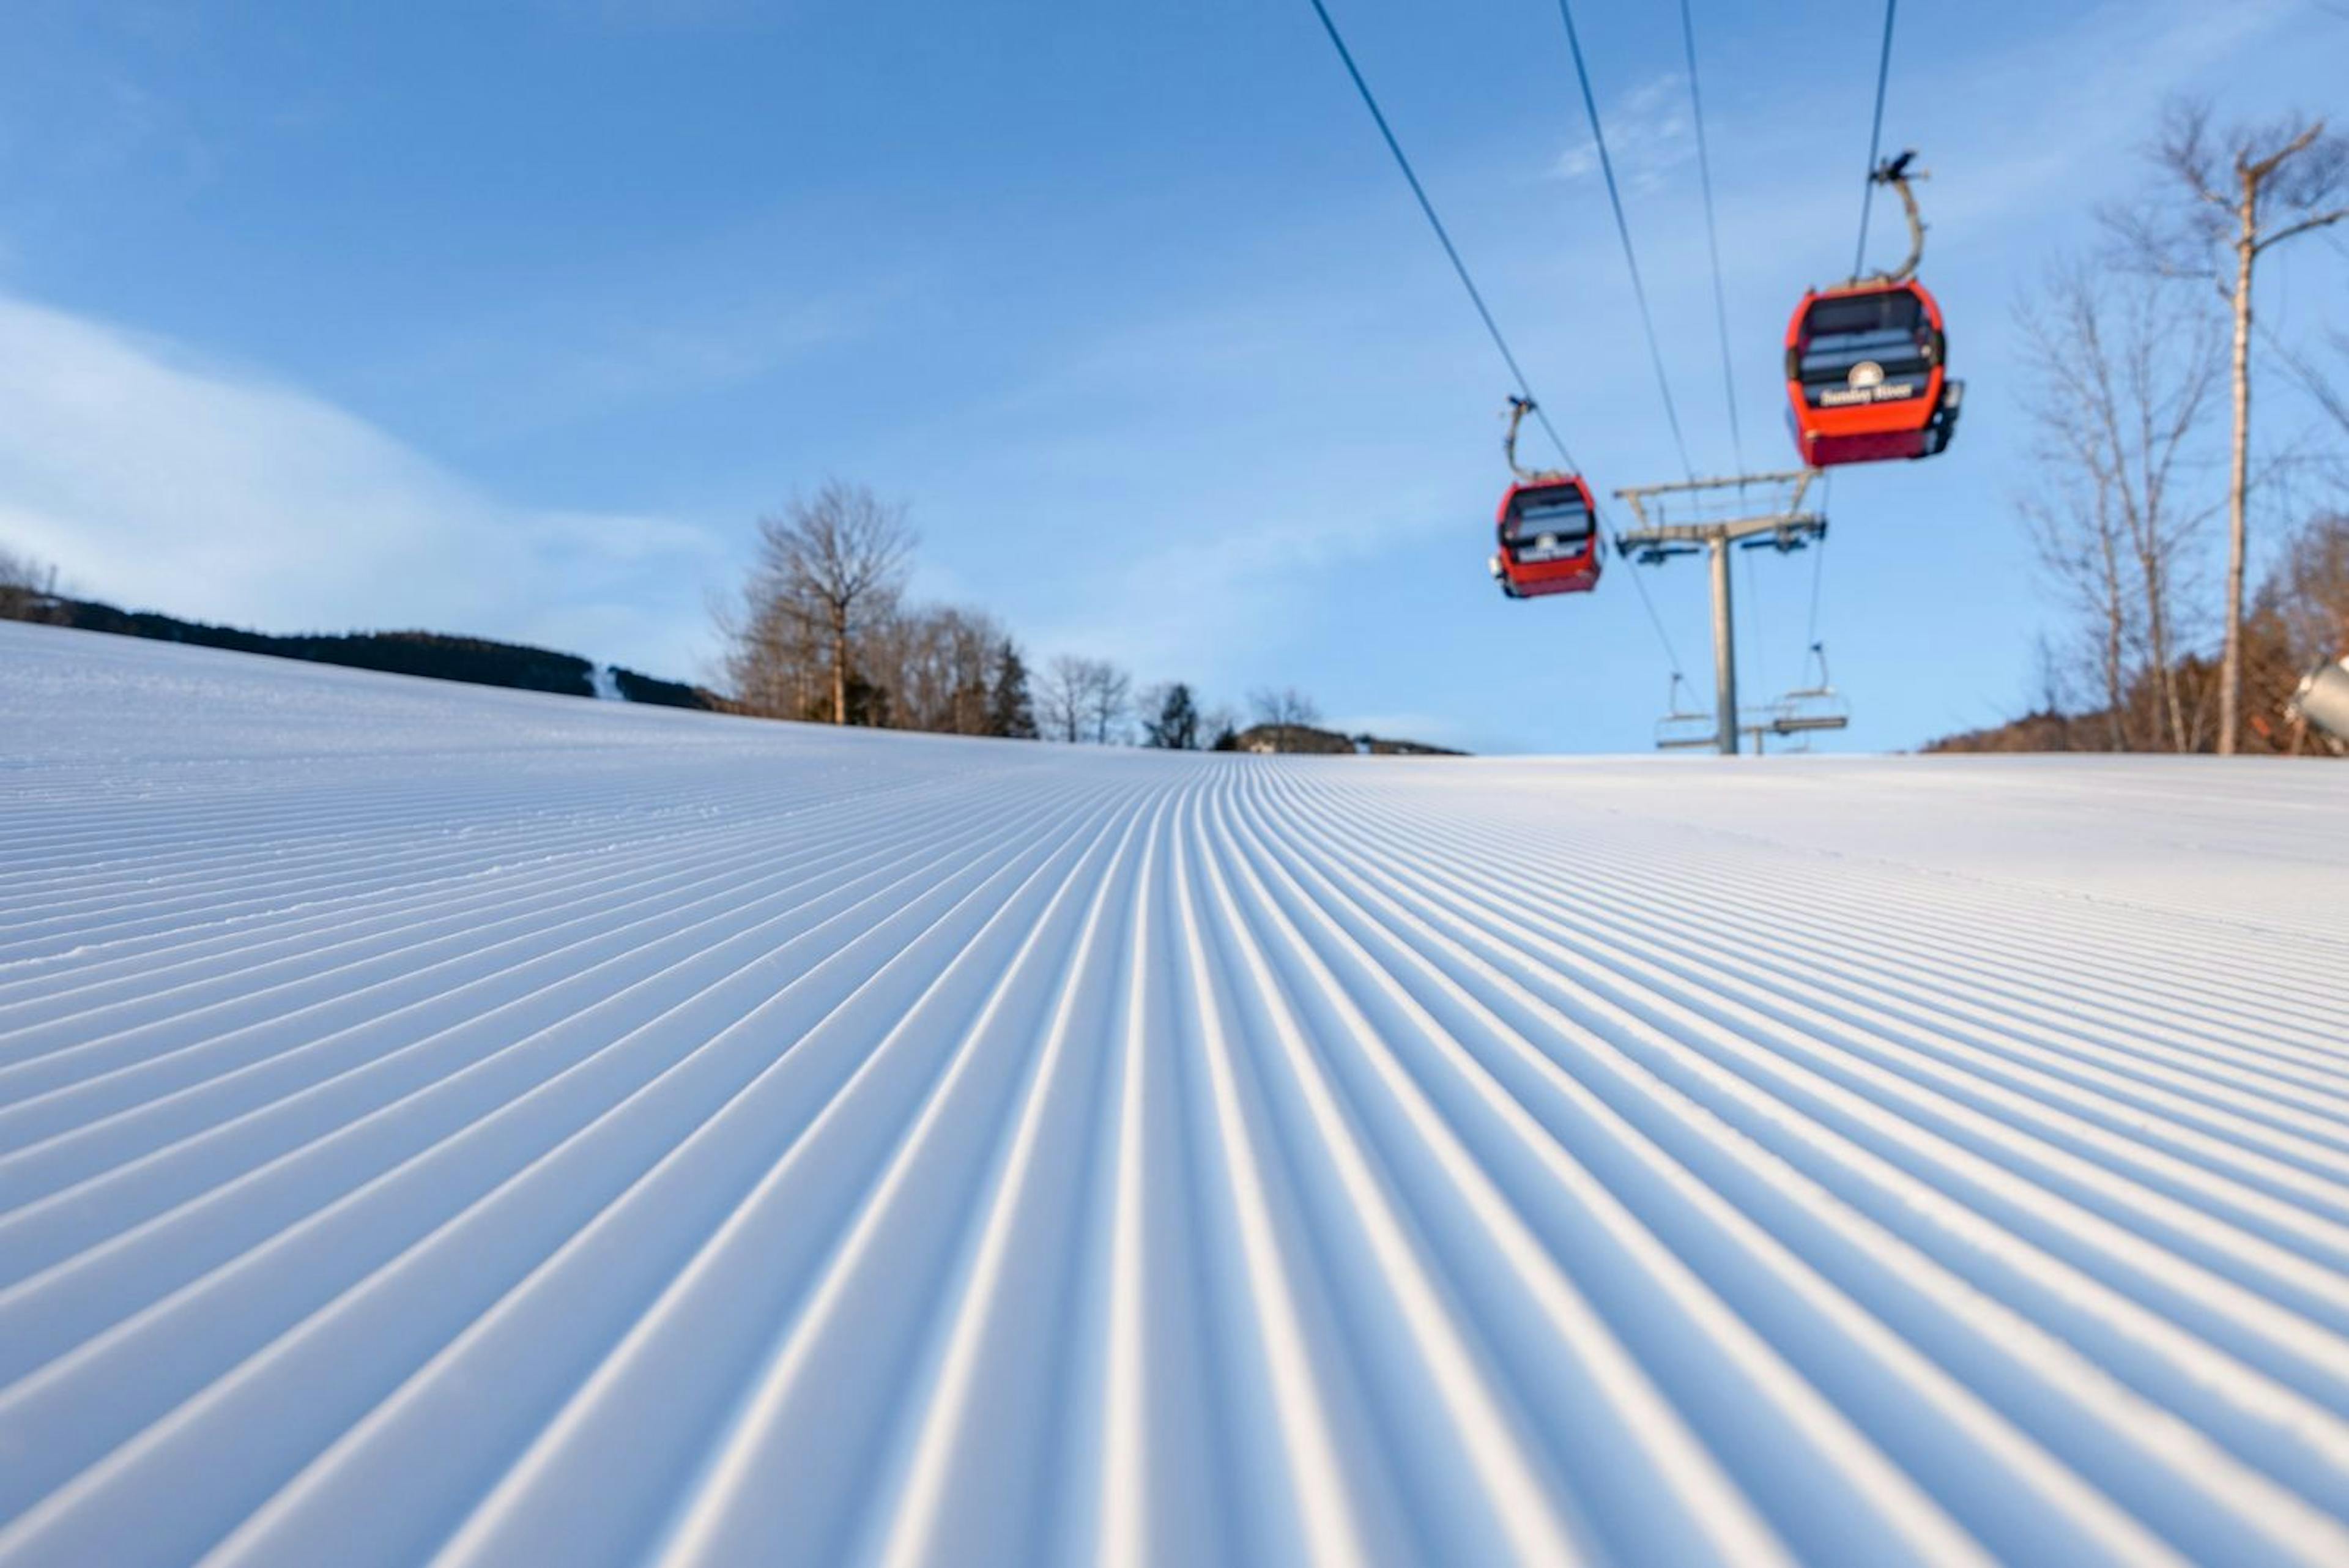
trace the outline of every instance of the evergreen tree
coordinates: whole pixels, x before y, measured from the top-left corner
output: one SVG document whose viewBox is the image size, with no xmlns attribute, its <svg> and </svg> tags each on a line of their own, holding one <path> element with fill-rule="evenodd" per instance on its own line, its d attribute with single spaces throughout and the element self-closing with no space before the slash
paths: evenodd
<svg viewBox="0 0 2349 1568">
<path fill-rule="evenodd" d="M 1200 719 L 1193 695 L 1187 684 L 1177 681 L 1165 688 L 1155 717 L 1145 717 L 1146 744 L 1154 748 L 1194 750 L 1199 745 Z"/>
<path fill-rule="evenodd" d="M 1014 643 L 1007 637 L 999 646 L 988 706 L 988 733 L 999 737 L 1034 739 L 1039 735 L 1026 668 Z"/>
</svg>

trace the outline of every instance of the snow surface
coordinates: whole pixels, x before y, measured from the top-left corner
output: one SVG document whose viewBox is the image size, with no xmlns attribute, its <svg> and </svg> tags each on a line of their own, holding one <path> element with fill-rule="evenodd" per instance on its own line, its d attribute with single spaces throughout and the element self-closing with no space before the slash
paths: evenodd
<svg viewBox="0 0 2349 1568">
<path fill-rule="evenodd" d="M 1294 760 L 1206 757 L 850 732 L 449 685 L 5 624 L 0 634 L 0 1562 L 7 1564 L 1240 1562 L 2349 1562 L 2349 768 L 2062 759 Z"/>
</svg>

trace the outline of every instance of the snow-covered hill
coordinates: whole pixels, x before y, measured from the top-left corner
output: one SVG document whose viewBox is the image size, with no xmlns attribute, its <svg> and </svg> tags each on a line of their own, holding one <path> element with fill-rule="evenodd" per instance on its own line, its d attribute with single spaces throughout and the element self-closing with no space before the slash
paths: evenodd
<svg viewBox="0 0 2349 1568">
<path fill-rule="evenodd" d="M 1317 761 L 1178 756 L 825 731 L 512 693 L 0 624 L 0 1563 L 1309 1562 L 2349 1561 L 2349 769 L 2165 760 Z"/>
</svg>

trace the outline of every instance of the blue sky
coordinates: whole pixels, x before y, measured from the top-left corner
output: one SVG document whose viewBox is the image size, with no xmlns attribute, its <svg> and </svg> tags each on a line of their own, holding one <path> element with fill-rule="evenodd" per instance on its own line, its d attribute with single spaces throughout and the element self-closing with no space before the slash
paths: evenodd
<svg viewBox="0 0 2349 1568">
<path fill-rule="evenodd" d="M 674 675 L 709 672 L 709 601 L 737 577 L 757 514 L 830 474 L 907 500 L 924 539 L 917 589 L 991 607 L 1038 653 L 1091 651 L 1232 701 L 1256 685 L 1300 686 L 1335 720 L 1493 751 L 1644 750 L 1668 669 L 1622 562 L 1588 598 L 1508 604 L 1485 577 L 1506 377 L 1302 0 L 1199 0 L 1185 5 L 582 0 L 510 4 L 108 5 L 17 0 L 0 74 L 0 540 L 54 559 L 89 595 L 274 629 L 414 625 L 530 639 Z M 1820 626 L 1856 716 L 1839 748 L 1899 747 L 2014 711 L 2026 698 L 2039 604 L 2014 500 L 2030 480 L 2013 377 L 2013 300 L 2062 247 L 2093 238 L 2086 208 L 2137 185 L 2134 151 L 2168 92 L 2207 92 L 2234 114 L 2292 106 L 2348 119 L 2349 18 L 2316 1 L 1911 4 L 1897 41 L 1886 142 L 1923 150 L 1932 284 L 1971 397 L 1950 454 L 1837 477 Z M 1600 492 L 1677 473 L 1553 8 L 1542 0 L 1330 1 L 1548 407 Z M 1879 12 L 1873 4 L 1695 2 L 1746 461 L 1775 467 L 1789 457 L 1774 368 L 1793 300 L 1849 265 Z M 1579 18 L 1697 466 L 1731 464 L 1675 7 L 1585 2 Z M 1739 566 L 1749 695 L 1796 676 L 1814 562 L 1772 556 Z M 2261 303 L 2282 331 L 2344 324 L 2343 253 L 2307 244 L 2278 254 Z M 1684 665 L 1708 687 L 1703 571 L 1687 562 L 1646 575 Z M 2281 389 L 2262 406 L 2286 435 L 2302 413 Z"/>
</svg>

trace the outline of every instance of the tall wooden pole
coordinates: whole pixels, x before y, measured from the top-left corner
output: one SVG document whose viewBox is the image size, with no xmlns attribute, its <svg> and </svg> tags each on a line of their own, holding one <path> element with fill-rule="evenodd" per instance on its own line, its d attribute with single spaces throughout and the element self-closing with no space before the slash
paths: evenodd
<svg viewBox="0 0 2349 1568">
<path fill-rule="evenodd" d="M 2221 670 L 2219 754 L 2232 755 L 2238 751 L 2241 684 L 2242 623 L 2247 548 L 2248 449 L 2251 392 L 2249 369 L 2251 325 L 2253 265 L 2257 253 L 2257 202 L 2259 174 L 2251 167 L 2241 169 L 2241 193 L 2238 210 L 2237 265 L 2232 298 L 2233 331 L 2231 367 L 2232 428 L 2229 494 L 2230 532 Z"/>
</svg>

